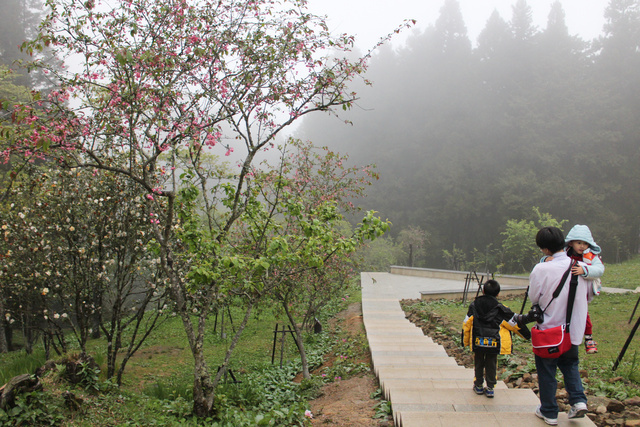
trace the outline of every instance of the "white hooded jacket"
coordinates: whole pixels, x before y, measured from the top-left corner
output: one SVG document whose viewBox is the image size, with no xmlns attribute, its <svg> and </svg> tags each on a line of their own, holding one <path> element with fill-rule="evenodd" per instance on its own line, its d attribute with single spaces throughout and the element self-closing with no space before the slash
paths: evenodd
<svg viewBox="0 0 640 427">
<path fill-rule="evenodd" d="M 554 254 L 551 261 L 536 264 L 529 277 L 529 294 L 532 304 L 539 304 L 542 309 L 546 309 L 544 315 L 544 322 L 538 325 L 539 329 L 543 330 L 566 324 L 566 311 L 570 288 L 569 283 L 571 278 L 569 274 L 564 286 L 558 297 L 553 300 L 553 294 L 565 272 L 571 264 L 571 260 L 563 250 Z M 579 275 L 577 288 L 570 325 L 571 341 L 573 345 L 580 345 L 583 339 L 588 311 L 588 302 L 592 300 L 594 295 L 592 286 L 583 277 Z"/>
</svg>

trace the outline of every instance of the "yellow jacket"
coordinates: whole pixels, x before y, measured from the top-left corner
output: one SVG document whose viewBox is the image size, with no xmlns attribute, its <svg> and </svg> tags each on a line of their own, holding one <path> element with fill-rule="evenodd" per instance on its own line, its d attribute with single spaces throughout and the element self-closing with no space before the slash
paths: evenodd
<svg viewBox="0 0 640 427">
<path fill-rule="evenodd" d="M 520 331 L 520 327 L 515 322 L 513 323 L 503 320 L 500 325 L 499 333 L 500 335 L 500 354 L 511 354 L 513 346 L 512 336 L 512 332 L 514 332 L 526 339 Z M 463 324 L 463 345 L 473 351 L 473 315 L 465 317 Z"/>
</svg>

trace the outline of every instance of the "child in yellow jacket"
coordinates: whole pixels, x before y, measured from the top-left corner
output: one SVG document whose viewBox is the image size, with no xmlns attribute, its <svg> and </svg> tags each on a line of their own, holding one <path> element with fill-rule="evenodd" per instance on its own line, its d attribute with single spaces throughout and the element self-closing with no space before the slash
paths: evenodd
<svg viewBox="0 0 640 427">
<path fill-rule="evenodd" d="M 478 297 L 470 304 L 468 312 L 463 323 L 463 344 L 471 349 L 474 353 L 474 365 L 475 375 L 473 389 L 476 394 L 484 394 L 491 399 L 494 395 L 494 388 L 496 383 L 497 361 L 498 354 L 511 354 L 513 345 L 512 340 L 512 331 L 526 339 L 530 339 L 530 332 L 522 320 L 523 316 L 513 313 L 509 308 L 498 302 L 497 297 L 500 291 L 500 284 L 494 280 L 488 280 L 482 287 L 483 295 Z M 483 388 L 485 377 L 487 386 Z"/>
</svg>

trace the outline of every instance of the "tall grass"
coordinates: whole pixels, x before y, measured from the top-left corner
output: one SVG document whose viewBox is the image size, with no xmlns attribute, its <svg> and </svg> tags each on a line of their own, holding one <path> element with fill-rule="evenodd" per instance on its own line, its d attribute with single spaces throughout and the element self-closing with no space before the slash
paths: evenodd
<svg viewBox="0 0 640 427">
<path fill-rule="evenodd" d="M 46 361 L 45 352 L 41 349 L 35 349 L 32 354 L 27 354 L 24 350 L 9 353 L 2 356 L 0 366 L 0 385 L 4 384 L 14 377 L 23 374 L 34 374 L 37 368 L 43 366 Z"/>
</svg>

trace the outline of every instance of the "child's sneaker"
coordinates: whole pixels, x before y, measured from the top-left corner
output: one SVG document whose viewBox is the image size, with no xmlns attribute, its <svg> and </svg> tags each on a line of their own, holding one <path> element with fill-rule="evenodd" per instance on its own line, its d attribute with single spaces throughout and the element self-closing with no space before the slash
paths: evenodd
<svg viewBox="0 0 640 427">
<path fill-rule="evenodd" d="M 473 390 L 476 394 L 481 395 L 484 393 L 484 390 L 482 386 L 476 386 L 474 383 Z"/>
<path fill-rule="evenodd" d="M 586 353 L 589 354 L 593 354 L 598 352 L 597 348 L 597 344 L 593 339 L 589 339 L 585 341 L 585 345 Z"/>
<path fill-rule="evenodd" d="M 494 396 L 494 389 L 488 387 L 484 389 L 484 394 L 489 398 L 493 398 Z"/>
</svg>

